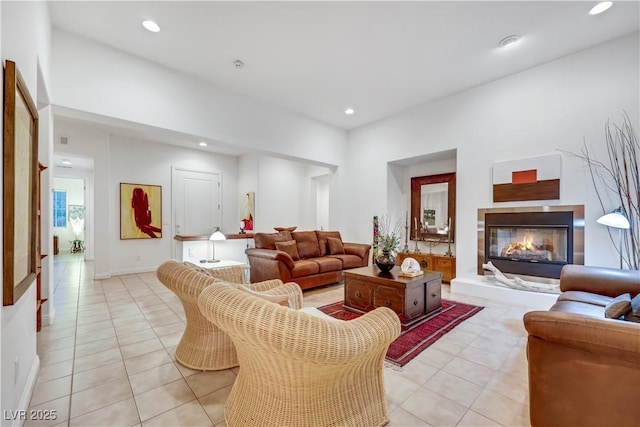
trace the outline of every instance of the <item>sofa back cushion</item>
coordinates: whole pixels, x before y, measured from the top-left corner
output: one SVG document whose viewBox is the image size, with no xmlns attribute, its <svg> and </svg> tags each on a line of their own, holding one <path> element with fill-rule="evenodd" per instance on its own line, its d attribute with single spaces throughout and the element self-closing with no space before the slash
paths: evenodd
<svg viewBox="0 0 640 427">
<path fill-rule="evenodd" d="M 319 248 L 320 252 L 320 255 L 323 256 L 330 254 L 329 247 L 327 243 L 327 238 L 331 237 L 332 238 L 336 238 L 342 240 L 341 236 L 339 231 L 321 231 L 317 230 L 315 231 L 318 241 Z"/>
<path fill-rule="evenodd" d="M 291 233 L 292 237 L 296 242 L 299 255 L 301 259 L 316 257 L 320 256 L 320 250 L 317 237 L 315 231 L 303 231 L 299 232 L 295 232 Z"/>
<path fill-rule="evenodd" d="M 275 242 L 292 241 L 292 236 L 290 232 L 285 230 L 281 232 L 275 233 L 255 233 L 254 238 L 255 248 L 260 249 L 269 249 L 274 250 L 276 249 Z"/>
<path fill-rule="evenodd" d="M 344 246 L 342 240 L 338 238 L 330 237 L 327 238 L 328 253 L 332 255 L 346 254 L 345 253 Z"/>
</svg>

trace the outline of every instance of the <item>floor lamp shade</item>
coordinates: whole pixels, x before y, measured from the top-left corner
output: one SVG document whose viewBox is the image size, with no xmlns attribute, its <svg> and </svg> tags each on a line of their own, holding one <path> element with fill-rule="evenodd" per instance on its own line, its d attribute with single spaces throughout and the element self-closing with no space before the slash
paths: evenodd
<svg viewBox="0 0 640 427">
<path fill-rule="evenodd" d="M 630 223 L 627 217 L 623 212 L 621 207 L 618 208 L 609 213 L 606 214 L 597 219 L 597 222 L 604 225 L 609 227 L 618 229 L 619 233 L 619 240 L 620 266 L 620 270 L 623 266 L 622 245 L 623 241 L 622 230 L 630 228 Z"/>
</svg>

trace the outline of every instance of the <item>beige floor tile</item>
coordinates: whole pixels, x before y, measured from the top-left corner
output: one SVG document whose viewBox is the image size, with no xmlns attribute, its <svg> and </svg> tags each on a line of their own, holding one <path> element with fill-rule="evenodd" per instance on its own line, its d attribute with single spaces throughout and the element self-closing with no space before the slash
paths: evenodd
<svg viewBox="0 0 640 427">
<path fill-rule="evenodd" d="M 68 395 L 63 397 L 37 405 L 29 407 L 27 414 L 27 419 L 25 420 L 24 427 L 41 426 L 53 426 L 69 419 L 69 408 L 70 396 Z M 35 415 L 35 417 L 31 417 L 31 415 Z"/>
<path fill-rule="evenodd" d="M 50 380 L 59 378 L 71 375 L 73 367 L 73 358 L 65 361 L 45 366 L 41 366 L 38 378 L 38 382 L 45 382 Z"/>
<path fill-rule="evenodd" d="M 184 323 L 184 321 L 176 315 L 174 314 L 167 314 L 164 316 L 148 320 L 149 324 L 153 327 L 164 326 L 175 323 Z"/>
<path fill-rule="evenodd" d="M 61 397 L 71 395 L 71 381 L 72 375 L 63 377 L 44 382 L 38 382 L 35 387 L 30 402 L 30 406 L 38 405 L 42 403 L 57 399 Z"/>
<path fill-rule="evenodd" d="M 122 355 L 125 360 L 140 356 L 164 348 L 162 344 L 158 338 L 154 336 L 152 339 L 131 344 L 122 346 L 120 348 Z"/>
<path fill-rule="evenodd" d="M 112 326 L 111 328 L 106 328 L 102 330 L 93 332 L 88 332 L 81 334 L 76 334 L 76 345 L 81 344 L 85 344 L 105 339 L 115 336 L 115 331 Z"/>
<path fill-rule="evenodd" d="M 148 340 L 157 338 L 157 336 L 153 329 L 149 327 L 138 331 L 127 334 L 119 335 L 118 336 L 117 340 L 120 346 L 126 346 Z"/>
<path fill-rule="evenodd" d="M 506 360 L 507 356 L 503 354 L 498 354 L 491 352 L 486 351 L 473 347 L 469 346 L 457 355 L 467 360 L 495 370 L 498 370 L 505 360 Z"/>
<path fill-rule="evenodd" d="M 151 329 L 151 326 L 146 319 L 140 319 L 134 321 L 126 322 L 119 324 L 115 326 L 116 334 L 119 336 L 127 335 L 132 333 L 139 332 L 144 330 Z"/>
<path fill-rule="evenodd" d="M 39 349 L 43 349 L 47 351 L 51 351 L 56 350 L 63 349 L 71 347 L 72 349 L 74 346 L 76 341 L 75 336 L 71 336 L 66 338 L 56 339 L 50 342 L 41 343 L 38 339 L 38 345 Z"/>
<path fill-rule="evenodd" d="M 166 325 L 155 327 L 154 330 L 157 335 L 161 337 L 166 335 L 170 335 L 178 333 L 183 333 L 185 329 L 186 325 L 182 322 L 179 322 Z"/>
<path fill-rule="evenodd" d="M 216 426 L 225 425 L 224 410 L 224 406 L 231 391 L 232 386 L 229 386 L 199 398 L 199 400 L 207 413 L 210 419 Z"/>
<path fill-rule="evenodd" d="M 425 388 L 421 388 L 402 403 L 400 407 L 423 420 L 433 426 L 455 426 L 463 416 L 467 410 L 465 406 L 446 398 L 439 394 Z"/>
<path fill-rule="evenodd" d="M 389 416 L 390 422 L 386 425 L 389 427 L 430 427 L 428 423 L 425 421 L 408 412 L 400 407 L 396 407 L 393 411 L 390 412 Z"/>
<path fill-rule="evenodd" d="M 490 368 L 474 363 L 462 358 L 456 357 L 444 366 L 443 370 L 449 373 L 465 379 L 472 383 L 482 387 L 486 386 L 496 373 L 496 371 Z"/>
<path fill-rule="evenodd" d="M 143 422 L 143 427 L 154 426 L 162 426 L 173 427 L 177 426 L 184 427 L 211 427 L 215 425 L 212 422 L 198 400 L 194 400 L 161 414 Z"/>
<path fill-rule="evenodd" d="M 384 377 L 385 390 L 387 391 L 387 395 L 391 401 L 397 404 L 404 402 L 407 398 L 420 389 L 420 386 L 400 373 L 386 368 L 383 373 Z M 388 393 L 394 391 L 390 394 Z"/>
<path fill-rule="evenodd" d="M 391 365 L 385 367 L 385 370 L 391 370 L 395 372 L 399 375 L 419 385 L 422 385 L 438 371 L 438 369 L 419 360 L 414 359 L 401 368 Z"/>
<path fill-rule="evenodd" d="M 523 380 L 522 377 L 500 372 L 493 377 L 491 381 L 487 384 L 486 389 L 510 398 L 519 402 L 520 403 L 527 405 L 529 404 L 528 382 Z"/>
<path fill-rule="evenodd" d="M 182 365 L 178 362 L 175 359 L 175 349 L 171 350 L 167 348 L 167 352 L 171 355 L 172 360 L 174 361 L 175 365 L 180 372 L 181 372 L 182 376 L 186 378 L 190 376 L 198 373 L 202 371 L 200 371 L 191 369 Z"/>
<path fill-rule="evenodd" d="M 68 347 L 62 349 L 56 350 L 52 350 L 42 353 L 42 357 L 40 359 L 41 366 L 45 366 L 66 361 L 74 358 L 74 347 Z"/>
<path fill-rule="evenodd" d="M 473 411 L 469 410 L 465 414 L 461 421 L 457 425 L 457 427 L 501 427 L 500 424 Z"/>
<path fill-rule="evenodd" d="M 164 349 L 161 349 L 144 355 L 125 360 L 125 365 L 129 376 L 143 371 L 149 369 L 172 362 L 172 360 Z"/>
<path fill-rule="evenodd" d="M 202 372 L 186 377 L 185 380 L 194 393 L 198 398 L 231 385 L 233 385 L 236 378 L 235 374 L 229 370 L 224 370 L 220 371 L 216 371 Z"/>
<path fill-rule="evenodd" d="M 76 345 L 75 350 L 75 357 L 78 358 L 83 357 L 97 353 L 103 352 L 109 350 L 118 349 L 118 340 L 113 336 L 102 340 L 94 341 L 89 343 Z"/>
<path fill-rule="evenodd" d="M 175 366 L 173 363 L 169 363 L 149 369 L 133 375 L 128 376 L 134 394 L 136 395 L 158 387 L 175 381 L 182 378 L 180 371 Z"/>
<path fill-rule="evenodd" d="M 85 356 L 75 358 L 74 369 L 74 373 L 76 373 L 96 368 L 122 360 L 120 349 L 116 348 L 114 349 L 102 351 L 95 354 L 92 354 Z"/>
<path fill-rule="evenodd" d="M 106 329 L 112 329 L 113 325 L 110 319 L 104 320 L 98 322 L 82 325 L 77 327 L 77 335 L 83 335 L 93 333 L 100 332 Z"/>
<path fill-rule="evenodd" d="M 441 370 L 425 383 L 424 387 L 425 387 L 449 399 L 468 407 L 472 404 L 482 391 L 481 387 L 454 375 L 450 374 L 445 371 Z"/>
<path fill-rule="evenodd" d="M 508 357 L 513 350 L 515 344 L 508 344 L 502 341 L 496 339 L 484 337 L 478 337 L 470 343 L 470 347 L 476 348 L 487 352 L 494 353 Z"/>
<path fill-rule="evenodd" d="M 528 406 L 494 392 L 486 390 L 485 389 L 471 407 L 473 411 L 478 413 L 505 426 L 530 426 L 529 415 L 529 411 Z"/>
<path fill-rule="evenodd" d="M 127 373 L 122 360 L 109 364 L 108 364 L 92 369 L 76 373 L 73 376 L 72 390 L 74 393 L 114 381 L 119 380 L 127 379 Z"/>
<path fill-rule="evenodd" d="M 174 334 L 165 335 L 160 337 L 160 340 L 164 347 L 167 348 L 173 347 L 178 345 L 183 335 L 183 332 L 172 333 Z"/>
<path fill-rule="evenodd" d="M 136 403 L 139 411 L 140 417 L 143 422 L 155 416 L 195 399 L 195 396 L 183 378 L 174 382 L 153 389 L 135 396 Z"/>
<path fill-rule="evenodd" d="M 132 396 L 131 389 L 128 380 L 122 379 L 99 385 L 79 392 L 72 393 L 71 398 L 71 417 L 72 419 L 84 414 L 88 413 L 120 401 Z"/>
<path fill-rule="evenodd" d="M 430 346 L 414 358 L 437 368 L 441 368 L 456 356 L 454 354 L 448 353 L 437 349 L 432 346 Z"/>
<path fill-rule="evenodd" d="M 131 397 L 106 406 L 71 419 L 69 425 L 78 427 L 109 426 L 130 426 L 139 423 L 140 419 L 137 410 L 134 399 Z M 174 424 L 177 426 L 181 424 Z"/>
</svg>

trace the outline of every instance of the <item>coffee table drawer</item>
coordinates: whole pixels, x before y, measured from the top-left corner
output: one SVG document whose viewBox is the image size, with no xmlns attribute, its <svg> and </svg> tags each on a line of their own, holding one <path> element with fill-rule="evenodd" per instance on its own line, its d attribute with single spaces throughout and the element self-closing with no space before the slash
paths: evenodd
<svg viewBox="0 0 640 427">
<path fill-rule="evenodd" d="M 433 311 L 441 308 L 441 284 L 440 280 L 433 280 L 426 283 L 426 313 L 430 313 Z"/>
<path fill-rule="evenodd" d="M 357 309 L 365 311 L 369 311 L 375 308 L 373 301 L 373 292 L 370 284 L 361 280 L 349 278 L 345 279 L 345 305 Z"/>
<path fill-rule="evenodd" d="M 384 286 L 377 286 L 374 292 L 374 307 L 386 307 L 390 308 L 400 316 L 403 315 L 404 305 L 404 299 L 403 290 Z"/>
</svg>

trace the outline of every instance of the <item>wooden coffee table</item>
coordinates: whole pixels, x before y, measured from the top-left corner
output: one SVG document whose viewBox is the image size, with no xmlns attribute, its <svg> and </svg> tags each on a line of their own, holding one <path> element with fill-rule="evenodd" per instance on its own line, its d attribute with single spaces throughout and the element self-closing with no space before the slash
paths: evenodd
<svg viewBox="0 0 640 427">
<path fill-rule="evenodd" d="M 358 313 L 364 313 L 379 307 L 389 307 L 397 313 L 401 322 L 402 330 L 408 329 L 431 314 L 441 309 L 441 285 L 442 273 L 424 270 L 422 275 L 411 278 L 399 276 L 400 268 L 396 266 L 388 273 L 383 273 L 375 266 L 368 266 L 344 271 L 345 282 L 344 289 L 344 309 L 350 311 Z"/>
</svg>

